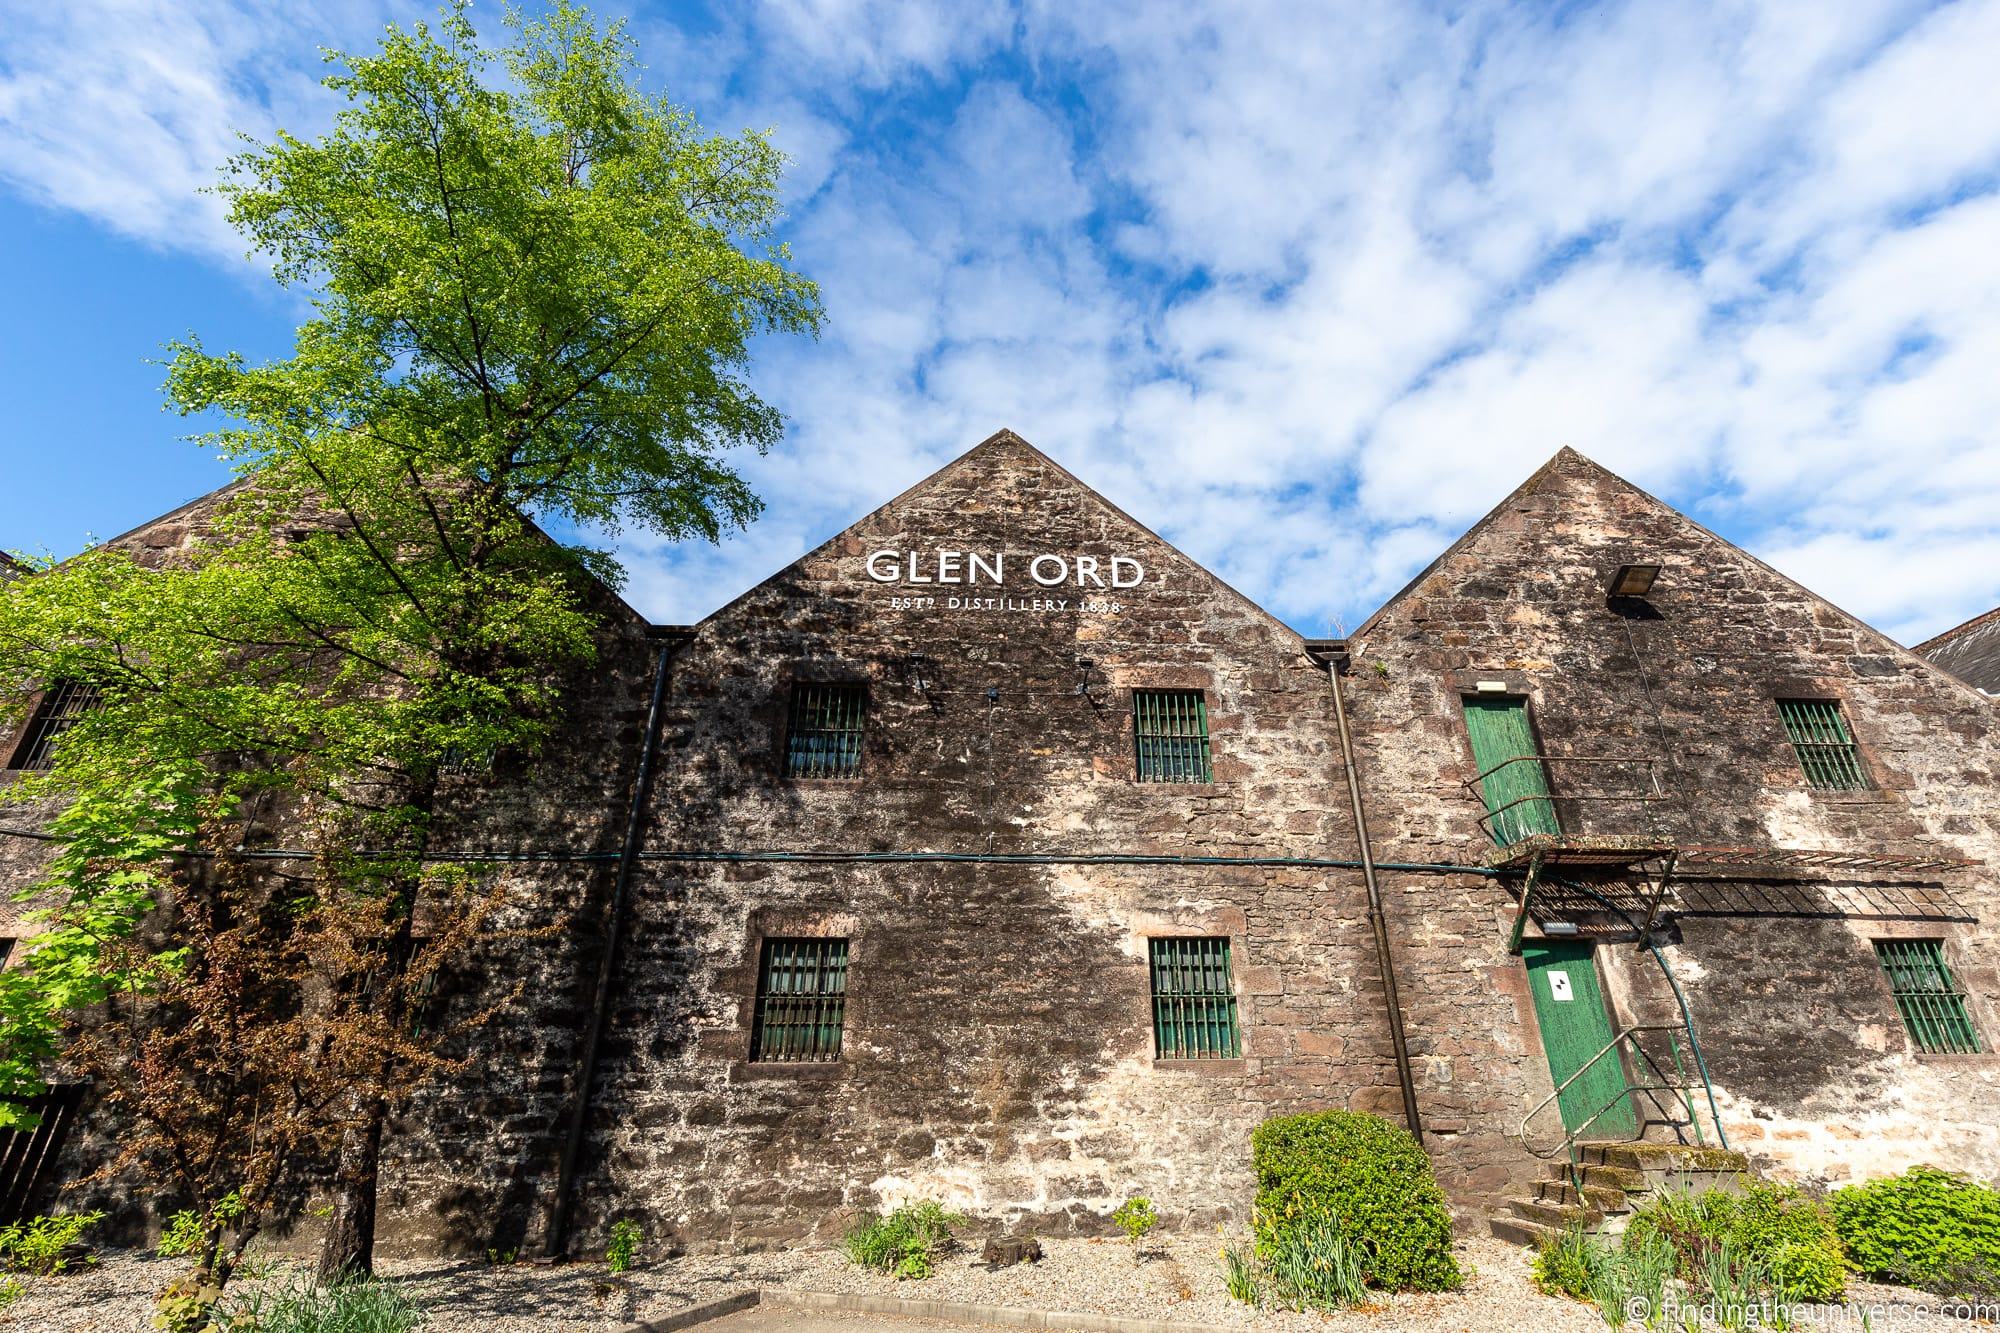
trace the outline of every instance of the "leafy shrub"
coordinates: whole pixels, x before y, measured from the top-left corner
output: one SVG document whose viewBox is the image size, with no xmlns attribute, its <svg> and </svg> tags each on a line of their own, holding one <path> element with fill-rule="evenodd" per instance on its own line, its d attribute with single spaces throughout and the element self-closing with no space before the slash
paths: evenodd
<svg viewBox="0 0 2000 1333">
<path fill-rule="evenodd" d="M 1917 1166 L 1902 1175 L 1842 1188 L 1831 1195 L 1830 1204 L 1838 1232 L 1854 1266 L 1865 1274 L 1951 1296 L 1976 1300 L 2000 1297 L 2000 1191 L 1929 1166 Z"/>
<path fill-rule="evenodd" d="M 1111 1219 L 1135 1246 L 1150 1231 L 1157 1225 L 1158 1217 L 1150 1198 L 1142 1196 L 1136 1196 L 1127 1200 L 1111 1215 Z"/>
<path fill-rule="evenodd" d="M 643 1231 L 638 1221 L 628 1218 L 615 1221 L 611 1227 L 606 1259 L 610 1271 L 615 1274 L 629 1271 L 633 1265 L 638 1246 L 643 1239 Z"/>
<path fill-rule="evenodd" d="M 254 1292 L 233 1301 L 224 1327 L 244 1326 L 260 1333 L 408 1333 L 429 1321 L 425 1309 L 394 1282 L 370 1276 L 321 1286 L 299 1276 L 281 1287 Z"/>
<path fill-rule="evenodd" d="M 68 1264 L 63 1251 L 79 1240 L 82 1234 L 104 1216 L 101 1212 L 56 1216 L 39 1216 L 10 1224 L 0 1230 L 0 1261 L 14 1269 L 42 1276 L 51 1276 L 63 1272 Z"/>
<path fill-rule="evenodd" d="M 1327 1312 L 1363 1303 L 1366 1298 L 1366 1273 L 1363 1253 L 1330 1215 L 1321 1214 L 1285 1232 L 1264 1262 L 1270 1289 L 1279 1304 L 1293 1310 Z"/>
<path fill-rule="evenodd" d="M 1258 1185 L 1254 1223 L 1257 1253 L 1269 1263 L 1281 1253 L 1299 1253 L 1297 1233 L 1326 1219 L 1358 1255 L 1363 1276 L 1369 1284 L 1397 1290 L 1450 1290 L 1462 1281 L 1451 1251 L 1451 1220 L 1426 1154 L 1406 1130 L 1378 1116 L 1340 1110 L 1269 1119 L 1252 1132 L 1253 1156 Z"/>
<path fill-rule="evenodd" d="M 203 1241 L 202 1216 L 194 1210 L 188 1209 L 174 1213 L 165 1226 L 156 1252 L 162 1257 L 181 1257 L 194 1254 Z M 229 1223 L 241 1217 L 246 1209 L 240 1191 L 233 1190 L 214 1205 L 214 1216 L 218 1222 Z"/>
<path fill-rule="evenodd" d="M 26 1286 L 19 1278 L 0 1278 L 0 1311 L 3 1311 L 17 1301 L 25 1292 Z"/>
<path fill-rule="evenodd" d="M 1607 1252 L 1593 1237 L 1579 1226 L 1572 1226 L 1543 1234 L 1539 1239 L 1531 1275 L 1537 1288 L 1546 1294 L 1563 1294 L 1582 1301 L 1590 1299 L 1597 1273 L 1606 1260 Z"/>
<path fill-rule="evenodd" d="M 1635 1210 L 1627 1229 L 1628 1246 L 1653 1234 L 1664 1238 L 1674 1251 L 1678 1276 L 1697 1287 L 1707 1282 L 1717 1252 L 1727 1246 L 1734 1261 L 1766 1276 L 1778 1298 L 1786 1303 L 1838 1301 L 1845 1294 L 1846 1258 L 1830 1209 L 1792 1186 L 1758 1182 L 1740 1194 L 1713 1189 L 1696 1194 L 1665 1192 Z"/>
<path fill-rule="evenodd" d="M 920 1280 L 931 1275 L 938 1259 L 956 1246 L 952 1227 L 963 1224 L 964 1218 L 947 1212 L 939 1202 L 924 1201 L 900 1206 L 884 1217 L 870 1215 L 860 1218 L 844 1239 L 844 1249 L 850 1260 L 860 1266 L 890 1273 L 896 1277 Z"/>
</svg>

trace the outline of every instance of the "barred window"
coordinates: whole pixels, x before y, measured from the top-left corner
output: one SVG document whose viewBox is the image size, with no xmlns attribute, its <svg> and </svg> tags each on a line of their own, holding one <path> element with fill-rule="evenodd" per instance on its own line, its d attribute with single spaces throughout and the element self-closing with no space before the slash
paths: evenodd
<svg viewBox="0 0 2000 1333">
<path fill-rule="evenodd" d="M 788 727 L 784 770 L 787 777 L 828 778 L 854 778 L 859 776 L 865 723 L 866 691 L 862 684 L 794 684 Z"/>
<path fill-rule="evenodd" d="M 1865 790 L 1871 786 L 1861 762 L 1859 750 L 1847 727 L 1838 703 L 1830 700 L 1778 700 L 1778 710 L 1810 788 L 1825 790 Z"/>
<path fill-rule="evenodd" d="M 1231 978 L 1230 943 L 1227 937 L 1165 937 L 1149 939 L 1156 1059 L 1231 1059 L 1240 1055 L 1236 997 Z"/>
<path fill-rule="evenodd" d="M 1977 1031 L 1972 1022 L 1964 992 L 1959 989 L 1943 955 L 1942 940 L 1935 939 L 1874 941 L 1877 956 L 1886 974 L 1897 1009 L 1919 1052 L 1946 1054 L 1970 1054 L 1982 1051 Z"/>
<path fill-rule="evenodd" d="M 848 941 L 844 938 L 769 938 L 763 942 L 753 1020 L 750 1058 L 754 1061 L 789 1062 L 837 1061 L 841 1050 L 848 963 Z"/>
<path fill-rule="evenodd" d="M 31 717 L 14 752 L 10 767 L 23 770 L 43 770 L 51 767 L 55 744 L 84 714 L 97 705 L 100 696 L 94 687 L 72 680 L 58 680 L 51 683 Z"/>
<path fill-rule="evenodd" d="M 1133 695 L 1137 754 L 1137 776 L 1140 781 L 1198 783 L 1212 782 L 1210 743 L 1204 696 L 1200 690 L 1136 690 Z"/>
</svg>

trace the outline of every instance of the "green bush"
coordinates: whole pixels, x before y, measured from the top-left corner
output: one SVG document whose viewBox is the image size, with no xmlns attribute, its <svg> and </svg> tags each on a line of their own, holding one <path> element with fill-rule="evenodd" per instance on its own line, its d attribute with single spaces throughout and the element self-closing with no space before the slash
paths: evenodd
<svg viewBox="0 0 2000 1333">
<path fill-rule="evenodd" d="M 1626 1232 L 1628 1246 L 1655 1234 L 1671 1244 L 1679 1277 L 1693 1284 L 1704 1284 L 1717 1251 L 1727 1246 L 1738 1267 L 1769 1276 L 1778 1297 L 1787 1303 L 1839 1301 L 1845 1293 L 1846 1259 L 1830 1208 L 1791 1186 L 1758 1182 L 1739 1194 L 1714 1189 L 1697 1194 L 1665 1192 L 1634 1211 Z"/>
<path fill-rule="evenodd" d="M 611 1272 L 615 1274 L 627 1272 L 632 1268 L 639 1245 L 643 1238 L 643 1230 L 637 1221 L 627 1218 L 614 1222 L 610 1230 L 607 1252 L 607 1264 Z"/>
<path fill-rule="evenodd" d="M 938 1202 L 924 1201 L 900 1206 L 885 1217 L 863 1216 L 848 1233 L 843 1243 L 848 1258 L 857 1265 L 893 1274 L 896 1278 L 921 1279 L 931 1276 L 938 1259 L 956 1246 L 951 1229 L 965 1220 L 948 1212 Z"/>
<path fill-rule="evenodd" d="M 1368 1284 L 1393 1290 L 1455 1290 L 1462 1280 L 1451 1251 L 1451 1220 L 1427 1156 L 1408 1131 L 1378 1116 L 1341 1110 L 1269 1119 L 1252 1132 L 1253 1157 L 1258 1186 L 1254 1222 L 1258 1254 L 1267 1261 L 1300 1248 L 1298 1232 L 1327 1218 L 1358 1255 L 1362 1273 Z"/>
<path fill-rule="evenodd" d="M 14 1269 L 42 1276 L 51 1276 L 63 1272 L 67 1265 L 63 1251 L 79 1240 L 84 1231 L 103 1218 L 101 1211 L 84 1214 L 33 1217 L 0 1228 L 0 1261 Z"/>
<path fill-rule="evenodd" d="M 1150 1231 L 1157 1225 L 1158 1217 L 1154 1206 L 1148 1197 L 1136 1196 L 1127 1200 L 1111 1215 L 1111 1219 L 1135 1246 Z"/>
<path fill-rule="evenodd" d="M 1843 1188 L 1831 1194 L 1830 1203 L 1838 1233 L 1855 1268 L 1869 1276 L 1919 1287 L 1939 1294 L 1976 1300 L 2000 1297 L 2000 1190 L 1925 1165 L 1901 1175 Z"/>
</svg>

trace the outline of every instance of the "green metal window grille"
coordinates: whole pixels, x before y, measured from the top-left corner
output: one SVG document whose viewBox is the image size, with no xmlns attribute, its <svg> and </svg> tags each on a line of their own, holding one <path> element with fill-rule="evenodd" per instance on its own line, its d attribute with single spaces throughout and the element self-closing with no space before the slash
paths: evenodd
<svg viewBox="0 0 2000 1333">
<path fill-rule="evenodd" d="M 1933 939 L 1875 941 L 1876 952 L 1889 981 L 1891 992 L 1902 1020 L 1921 1052 L 1944 1054 L 1974 1054 L 1983 1049 L 1968 1012 L 1965 993 L 1958 988 L 1943 955 L 1942 941 Z"/>
<path fill-rule="evenodd" d="M 1810 788 L 1830 790 L 1862 790 L 1870 787 L 1858 750 L 1836 702 L 1825 700 L 1778 700 L 1778 708 L 1788 736 L 1794 748 Z"/>
<path fill-rule="evenodd" d="M 769 938 L 763 943 L 753 1021 L 751 1056 L 752 1061 L 793 1062 L 837 1061 L 841 1050 L 848 963 L 848 941 L 844 938 Z"/>
<path fill-rule="evenodd" d="M 858 684 L 798 684 L 794 685 L 786 744 L 785 775 L 791 777 L 822 778 L 856 778 L 860 772 L 866 708 L 866 688 Z"/>
<path fill-rule="evenodd" d="M 94 687 L 76 681 L 58 680 L 50 685 L 30 720 L 16 749 L 11 767 L 27 770 L 44 770 L 51 766 L 56 741 L 100 700 Z"/>
<path fill-rule="evenodd" d="M 1149 940 L 1156 1059 L 1230 1059 L 1240 1055 L 1237 1002 L 1231 979 L 1229 940 L 1225 937 L 1162 937 Z"/>
<path fill-rule="evenodd" d="M 1137 776 L 1140 781 L 1199 783 L 1212 782 L 1211 754 L 1204 694 L 1198 690 L 1138 690 L 1134 692 L 1135 731 L 1137 751 Z"/>
</svg>

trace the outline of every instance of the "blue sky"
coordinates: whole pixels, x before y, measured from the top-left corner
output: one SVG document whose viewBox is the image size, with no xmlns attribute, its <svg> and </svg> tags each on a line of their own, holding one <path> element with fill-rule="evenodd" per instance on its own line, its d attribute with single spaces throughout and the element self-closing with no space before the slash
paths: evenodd
<svg viewBox="0 0 2000 1333">
<path fill-rule="evenodd" d="M 823 283 L 830 323 L 824 339 L 763 347 L 757 378 L 792 423 L 781 449 L 742 464 L 770 505 L 765 518 L 717 548 L 626 544 L 632 600 L 659 620 L 694 620 L 1000 426 L 1012 427 L 1307 633 L 1351 626 L 1562 444 L 1577 446 L 1907 642 L 2000 604 L 2000 10 L 2000 2 L 1575 5 L 915 4 L 889 0 L 741 0 L 727 4 L 600 6 L 631 19 L 650 81 L 721 130 L 768 126 L 792 157 L 788 230 L 802 268 Z M 283 7 L 211 0 L 0 0 L 0 541 L 0 547 L 65 554 L 171 507 L 224 479 L 158 408 L 158 346 L 185 331 L 256 357 L 281 354 L 299 311 L 243 254 L 202 187 L 242 132 L 312 132 L 329 117 L 317 47 L 358 47 L 431 6 L 343 1 Z"/>
</svg>

